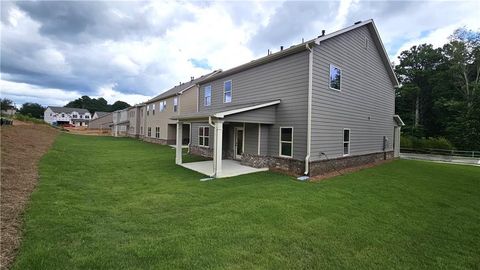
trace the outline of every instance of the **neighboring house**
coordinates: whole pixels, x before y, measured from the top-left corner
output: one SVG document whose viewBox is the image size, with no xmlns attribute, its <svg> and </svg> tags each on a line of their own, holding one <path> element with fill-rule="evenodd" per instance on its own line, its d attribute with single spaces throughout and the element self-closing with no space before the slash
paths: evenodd
<svg viewBox="0 0 480 270">
<path fill-rule="evenodd" d="M 98 116 L 97 111 L 92 118 L 92 119 L 89 124 L 88 129 L 108 130 L 110 130 L 112 125 L 113 125 L 113 113 L 100 114 L 102 115 L 100 116 Z M 97 115 L 97 117 L 94 116 Z"/>
<path fill-rule="evenodd" d="M 140 129 L 141 137 L 145 140 L 151 142 L 163 144 L 176 144 L 176 121 L 170 118 L 176 115 L 190 113 L 198 111 L 198 96 L 199 92 L 198 85 L 201 81 L 221 72 L 215 71 L 209 74 L 204 75 L 196 79 L 192 77 L 190 82 L 182 83 L 159 95 L 145 102 L 143 122 Z M 188 145 L 190 141 L 190 125 L 187 123 L 182 126 L 183 132 L 182 141 L 183 145 Z"/>
<path fill-rule="evenodd" d="M 44 113 L 44 121 L 52 125 L 64 125 L 68 124 L 77 126 L 88 126 L 89 122 L 91 119 L 91 115 L 89 111 L 85 109 L 78 108 L 74 108 L 60 107 L 48 106 Z"/>
<path fill-rule="evenodd" d="M 0 112 L 1 115 L 11 116 L 15 115 L 16 111 L 16 109 L 14 108 L 8 108 L 4 110 L 2 109 Z"/>
<path fill-rule="evenodd" d="M 190 153 L 213 157 L 214 177 L 222 177 L 222 159 L 235 159 L 246 165 L 257 167 L 266 167 L 286 171 L 298 175 L 317 175 L 345 168 L 367 164 L 393 157 L 394 147 L 399 148 L 399 136 L 401 119 L 394 115 L 395 99 L 395 88 L 398 83 L 383 45 L 373 21 L 368 20 L 327 35 L 323 34 L 317 38 L 211 76 L 199 82 L 198 111 L 193 113 L 182 113 L 171 118 L 178 120 L 177 133 L 181 137 L 183 123 L 191 123 L 191 134 Z M 181 145 L 177 144 L 176 164 L 182 164 Z"/>
<path fill-rule="evenodd" d="M 92 119 L 96 119 L 104 116 L 110 114 L 110 112 L 105 112 L 97 111 L 93 114 Z"/>
<path fill-rule="evenodd" d="M 112 112 L 112 123 L 111 127 L 112 131 L 112 136 L 118 137 L 121 136 L 125 136 L 129 135 L 127 133 L 129 126 L 130 123 L 128 117 L 128 108 L 121 110 L 119 110 Z"/>
<path fill-rule="evenodd" d="M 127 132 L 127 136 L 131 137 L 138 138 L 140 137 L 142 124 L 141 124 L 144 118 L 143 114 L 144 110 L 144 104 L 139 104 L 128 108 L 127 112 L 128 116 L 129 123 L 129 127 Z"/>
</svg>

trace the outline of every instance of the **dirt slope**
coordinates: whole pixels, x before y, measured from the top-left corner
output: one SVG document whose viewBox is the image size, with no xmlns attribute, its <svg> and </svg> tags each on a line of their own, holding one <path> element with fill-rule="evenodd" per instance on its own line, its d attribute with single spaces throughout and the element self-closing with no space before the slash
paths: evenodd
<svg viewBox="0 0 480 270">
<path fill-rule="evenodd" d="M 36 185 L 38 179 L 37 166 L 40 159 L 49 149 L 59 132 L 55 129 L 45 125 L 32 124 L 15 121 L 13 126 L 5 126 L 1 127 L 1 174 L 0 183 L 1 187 L 0 200 L 0 269 L 7 269 L 13 260 L 20 243 L 21 237 L 22 214 L 32 192 Z"/>
</svg>

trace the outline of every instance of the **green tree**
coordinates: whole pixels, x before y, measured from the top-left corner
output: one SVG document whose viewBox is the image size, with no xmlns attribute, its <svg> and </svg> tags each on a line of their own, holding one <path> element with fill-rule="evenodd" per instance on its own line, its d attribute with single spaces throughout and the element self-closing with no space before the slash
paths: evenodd
<svg viewBox="0 0 480 270">
<path fill-rule="evenodd" d="M 3 110 L 12 109 L 14 108 L 13 103 L 13 101 L 9 99 L 5 98 L 2 98 L 0 101 L 0 109 Z"/>
<path fill-rule="evenodd" d="M 127 108 L 131 106 L 127 103 L 122 101 L 117 101 L 111 105 L 111 111 L 121 110 Z"/>
<path fill-rule="evenodd" d="M 32 103 L 28 102 L 23 104 L 19 111 L 20 113 L 21 114 L 30 116 L 35 118 L 42 119 L 44 114 L 45 108 L 39 104 L 37 103 Z"/>
</svg>

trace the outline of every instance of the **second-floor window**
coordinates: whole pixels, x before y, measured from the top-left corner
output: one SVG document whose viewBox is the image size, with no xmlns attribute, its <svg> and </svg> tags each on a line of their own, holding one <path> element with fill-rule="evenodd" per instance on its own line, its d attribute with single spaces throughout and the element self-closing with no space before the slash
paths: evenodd
<svg viewBox="0 0 480 270">
<path fill-rule="evenodd" d="M 173 111 L 176 112 L 178 111 L 178 97 L 174 97 L 173 102 Z"/>
<path fill-rule="evenodd" d="M 89 119 L 89 116 L 87 115 L 85 115 L 85 119 Z"/>
<path fill-rule="evenodd" d="M 73 113 L 72 118 L 77 118 L 78 117 L 75 113 L 74 115 Z"/>
<path fill-rule="evenodd" d="M 146 111 L 147 117 L 149 114 L 150 106 L 148 105 L 147 104 Z"/>
<path fill-rule="evenodd" d="M 211 104 L 211 86 L 209 85 L 204 87 L 204 106 L 210 106 Z"/>
<path fill-rule="evenodd" d="M 152 104 L 152 115 L 155 115 L 155 104 Z"/>
<path fill-rule="evenodd" d="M 224 93 L 223 97 L 224 103 L 230 103 L 232 100 L 232 81 L 230 80 L 224 82 Z"/>
<path fill-rule="evenodd" d="M 330 63 L 330 67 L 329 84 L 330 88 L 336 90 L 341 90 L 341 69 L 331 64 Z"/>
<path fill-rule="evenodd" d="M 166 110 L 167 106 L 167 104 L 165 100 L 163 102 L 162 100 L 159 104 L 159 110 L 162 112 Z"/>
<path fill-rule="evenodd" d="M 65 113 L 64 115 L 62 112 L 61 117 L 65 117 Z"/>
</svg>

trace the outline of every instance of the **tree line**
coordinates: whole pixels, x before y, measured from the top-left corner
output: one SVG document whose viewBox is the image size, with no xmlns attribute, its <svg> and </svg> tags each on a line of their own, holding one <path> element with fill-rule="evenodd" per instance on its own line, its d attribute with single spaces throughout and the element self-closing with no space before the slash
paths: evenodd
<svg viewBox="0 0 480 270">
<path fill-rule="evenodd" d="M 121 101 L 117 101 L 112 104 L 108 104 L 108 102 L 103 98 L 91 98 L 88 96 L 83 96 L 79 98 L 74 100 L 67 103 L 64 107 L 73 108 L 81 108 L 86 109 L 92 114 L 97 111 L 110 112 L 123 109 L 130 107 L 128 103 Z M 18 112 L 23 115 L 30 116 L 36 118 L 43 119 L 43 115 L 46 108 L 41 105 L 37 103 L 27 102 L 22 105 Z M 12 100 L 6 98 L 0 99 L 0 107 L 2 110 L 14 108 Z"/>
<path fill-rule="evenodd" d="M 448 43 L 439 48 L 435 48 L 430 44 L 423 44 L 412 47 L 408 50 L 402 52 L 399 57 L 399 64 L 394 68 L 401 86 L 396 90 L 396 113 L 401 116 L 406 125 L 402 130 L 405 139 L 441 139 L 450 142 L 456 148 L 462 150 L 480 150 L 480 94 L 479 90 L 480 64 L 480 32 L 461 28 L 451 35 Z"/>
</svg>

